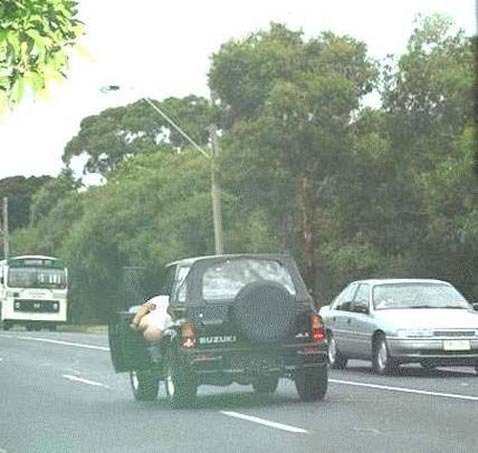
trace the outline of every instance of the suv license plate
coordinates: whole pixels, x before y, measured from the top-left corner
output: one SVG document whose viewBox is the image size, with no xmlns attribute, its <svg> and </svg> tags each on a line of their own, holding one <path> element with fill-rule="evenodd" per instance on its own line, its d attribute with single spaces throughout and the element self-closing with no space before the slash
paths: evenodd
<svg viewBox="0 0 478 453">
<path fill-rule="evenodd" d="M 469 340 L 448 340 L 443 342 L 443 349 L 447 351 L 464 351 L 469 350 L 471 349 L 470 342 Z"/>
<path fill-rule="evenodd" d="M 278 363 L 276 360 L 268 358 L 262 358 L 260 359 L 252 359 L 246 368 L 248 368 L 250 371 L 258 373 L 262 372 L 266 372 L 276 370 L 278 367 Z"/>
</svg>

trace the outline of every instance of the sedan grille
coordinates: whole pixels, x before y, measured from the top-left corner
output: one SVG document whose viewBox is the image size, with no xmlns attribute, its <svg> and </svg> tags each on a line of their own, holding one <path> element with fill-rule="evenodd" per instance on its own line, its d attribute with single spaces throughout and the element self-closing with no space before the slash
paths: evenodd
<svg viewBox="0 0 478 453">
<path fill-rule="evenodd" d="M 434 336 L 437 337 L 473 337 L 475 336 L 475 330 L 435 330 L 434 332 Z"/>
</svg>

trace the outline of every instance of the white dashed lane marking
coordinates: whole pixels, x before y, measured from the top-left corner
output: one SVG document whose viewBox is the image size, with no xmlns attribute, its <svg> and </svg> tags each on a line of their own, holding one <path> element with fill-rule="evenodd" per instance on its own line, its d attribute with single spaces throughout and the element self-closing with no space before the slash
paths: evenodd
<svg viewBox="0 0 478 453">
<path fill-rule="evenodd" d="M 103 383 L 83 378 L 76 376 L 64 374 L 63 376 L 64 378 L 74 382 L 77 382 L 93 386 L 103 387 L 105 388 L 111 388 L 107 385 Z"/>
<path fill-rule="evenodd" d="M 308 431 L 304 429 L 272 421 L 265 419 L 236 412 L 230 411 L 219 411 L 224 415 L 266 426 L 277 429 L 289 432 L 296 433 L 308 433 Z"/>
<path fill-rule="evenodd" d="M 110 351 L 109 347 L 100 346 L 66 341 L 49 339 L 44 338 L 28 337 L 19 336 L 17 337 L 7 337 L 10 338 L 16 338 L 27 341 L 34 341 L 67 346 L 71 346 L 83 348 L 88 349 L 104 351 L 108 352 Z"/>
</svg>

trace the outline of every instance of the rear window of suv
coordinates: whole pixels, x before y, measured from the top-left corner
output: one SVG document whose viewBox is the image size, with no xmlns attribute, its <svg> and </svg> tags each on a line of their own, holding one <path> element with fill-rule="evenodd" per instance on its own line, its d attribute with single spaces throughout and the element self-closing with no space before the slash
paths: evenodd
<svg viewBox="0 0 478 453">
<path fill-rule="evenodd" d="M 203 274 L 202 287 L 203 298 L 206 300 L 220 300 L 233 299 L 242 288 L 248 284 L 254 282 L 264 280 L 272 281 L 280 284 L 286 288 L 292 295 L 296 295 L 296 289 L 288 269 L 276 261 L 263 259 L 241 259 L 237 260 L 228 260 L 211 265 Z"/>
</svg>

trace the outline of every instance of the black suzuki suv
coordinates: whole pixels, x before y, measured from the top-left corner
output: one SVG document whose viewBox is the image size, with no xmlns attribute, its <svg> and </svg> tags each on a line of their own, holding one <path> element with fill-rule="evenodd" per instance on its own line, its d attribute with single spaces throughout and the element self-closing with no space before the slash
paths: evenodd
<svg viewBox="0 0 478 453">
<path fill-rule="evenodd" d="M 198 386 L 202 384 L 225 386 L 234 382 L 244 385 L 252 385 L 256 393 L 271 394 L 276 390 L 280 378 L 285 377 L 294 380 L 300 398 L 305 401 L 321 400 L 327 392 L 327 344 L 322 320 L 316 311 L 295 263 L 291 257 L 277 254 L 242 254 L 237 255 L 207 256 L 181 260 L 167 265 L 167 276 L 163 294 L 169 295 L 169 309 L 174 321 L 173 326 L 166 331 L 159 345 L 149 346 L 140 334 L 133 332 L 129 326 L 134 310 L 118 312 L 109 329 L 110 350 L 114 367 L 117 372 L 130 371 L 132 389 L 136 400 L 152 400 L 157 397 L 160 380 L 164 380 L 166 393 L 173 406 L 184 406 L 195 398 Z"/>
</svg>

